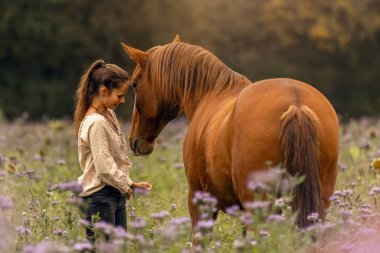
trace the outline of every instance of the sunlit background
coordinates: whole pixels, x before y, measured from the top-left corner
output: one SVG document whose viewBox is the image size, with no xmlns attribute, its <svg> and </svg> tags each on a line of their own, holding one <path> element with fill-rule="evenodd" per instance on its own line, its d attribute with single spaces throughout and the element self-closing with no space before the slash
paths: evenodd
<svg viewBox="0 0 380 253">
<path fill-rule="evenodd" d="M 120 41 L 144 50 L 156 45 L 169 43 L 177 33 L 184 42 L 199 45 L 211 51 L 231 68 L 254 81 L 266 78 L 283 77 L 295 78 L 310 83 L 324 93 L 344 118 L 380 114 L 380 0 L 334 0 L 330 1 L 314 0 L 293 1 L 285 0 L 158 0 L 154 1 L 132 0 L 125 1 L 117 0 L 100 1 L 80 0 L 46 0 L 42 1 L 20 0 L 7 1 L 0 0 L 0 112 L 6 119 L 13 119 L 28 111 L 30 119 L 37 120 L 45 118 L 70 118 L 72 114 L 75 89 L 81 75 L 92 61 L 99 58 L 119 65 L 132 72 L 135 65 L 122 50 Z M 133 103 L 131 91 L 128 103 L 119 110 L 124 119 L 129 118 Z"/>
</svg>

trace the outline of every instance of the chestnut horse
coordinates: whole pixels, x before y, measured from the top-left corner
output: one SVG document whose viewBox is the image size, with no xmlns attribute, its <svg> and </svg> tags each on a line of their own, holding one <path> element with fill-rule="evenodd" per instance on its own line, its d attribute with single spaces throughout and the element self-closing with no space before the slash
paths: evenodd
<svg viewBox="0 0 380 253">
<path fill-rule="evenodd" d="M 131 78 L 131 84 L 135 92 L 135 100 L 130 137 L 130 145 L 135 155 L 148 155 L 153 151 L 157 137 L 168 122 L 173 119 L 182 111 L 190 122 L 184 142 L 183 157 L 189 188 L 188 203 L 193 229 L 200 217 L 199 211 L 192 201 L 196 191 L 208 192 L 217 198 L 217 208 L 222 211 L 235 204 L 242 207 L 254 197 L 247 187 L 248 180 L 253 172 L 266 168 L 268 160 L 275 164 L 280 164 L 289 171 L 291 175 L 304 175 L 305 179 L 294 191 L 293 210 L 299 211 L 297 223 L 301 228 L 308 225 L 307 216 L 311 213 L 318 213 L 320 218 L 325 219 L 325 210 L 330 204 L 329 198 L 333 193 L 338 171 L 337 165 L 339 142 L 339 125 L 336 113 L 330 103 L 319 91 L 307 84 L 296 80 L 281 78 L 264 80 L 253 83 L 242 75 L 233 71 L 210 52 L 198 46 L 180 42 L 178 34 L 174 41 L 166 45 L 153 47 L 145 52 L 123 44 L 123 48 L 137 64 Z"/>
</svg>

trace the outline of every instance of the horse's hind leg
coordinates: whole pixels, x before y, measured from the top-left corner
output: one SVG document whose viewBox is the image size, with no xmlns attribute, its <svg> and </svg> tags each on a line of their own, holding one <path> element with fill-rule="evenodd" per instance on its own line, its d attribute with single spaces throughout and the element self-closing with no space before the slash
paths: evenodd
<svg viewBox="0 0 380 253">
<path fill-rule="evenodd" d="M 322 195 L 323 205 L 324 209 L 327 209 L 330 205 L 331 202 L 330 199 L 334 192 L 336 180 L 338 172 L 337 159 L 337 154 L 336 157 L 332 157 L 331 159 L 323 159 L 321 164 L 320 173 L 319 172 L 320 178 Z M 322 220 L 326 219 L 322 216 Z"/>
<path fill-rule="evenodd" d="M 191 220 L 191 224 L 192 230 L 191 235 L 192 233 L 192 248 L 193 246 L 193 249 L 197 242 L 196 241 L 195 234 L 196 230 L 196 226 L 200 218 L 200 213 L 197 206 L 193 203 L 193 199 L 194 197 L 195 191 L 190 188 L 189 190 L 188 199 L 188 204 L 189 212 Z"/>
</svg>

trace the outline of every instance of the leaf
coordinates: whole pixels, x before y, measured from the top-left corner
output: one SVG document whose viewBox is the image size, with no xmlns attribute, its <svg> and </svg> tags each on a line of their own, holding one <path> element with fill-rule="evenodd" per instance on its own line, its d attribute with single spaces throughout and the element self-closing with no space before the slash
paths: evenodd
<svg viewBox="0 0 380 253">
<path fill-rule="evenodd" d="M 351 147 L 349 150 L 349 153 L 351 157 L 353 160 L 357 160 L 360 156 L 360 150 L 356 145 L 355 147 Z"/>
<path fill-rule="evenodd" d="M 15 165 L 11 163 L 7 163 L 9 164 L 6 164 L 5 169 L 10 173 L 15 173 L 16 171 L 17 170 Z"/>
</svg>

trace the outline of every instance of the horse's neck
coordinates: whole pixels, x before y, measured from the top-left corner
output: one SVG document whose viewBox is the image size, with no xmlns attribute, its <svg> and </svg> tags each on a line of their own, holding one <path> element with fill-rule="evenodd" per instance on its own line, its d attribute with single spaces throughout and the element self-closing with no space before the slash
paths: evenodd
<svg viewBox="0 0 380 253">
<path fill-rule="evenodd" d="M 210 92 L 203 94 L 197 94 L 197 96 L 183 96 L 181 103 L 181 109 L 185 114 L 188 120 L 191 121 L 194 115 L 200 104 L 205 104 L 209 103 L 215 105 L 215 102 L 223 103 L 223 100 L 233 97 L 237 97 L 241 91 L 252 82 L 243 76 L 241 76 L 241 80 L 233 85 L 231 88 L 221 91 L 217 92 Z"/>
</svg>

